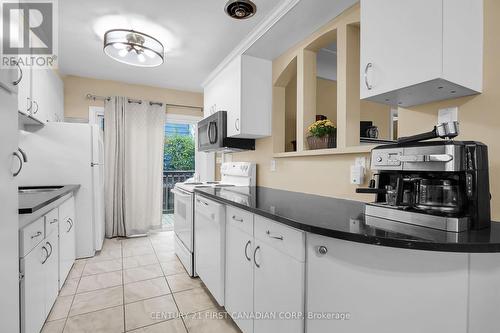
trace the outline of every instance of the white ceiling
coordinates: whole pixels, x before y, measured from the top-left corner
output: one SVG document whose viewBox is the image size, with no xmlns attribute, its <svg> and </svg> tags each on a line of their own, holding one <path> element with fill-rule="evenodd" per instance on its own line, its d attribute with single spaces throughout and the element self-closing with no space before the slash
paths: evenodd
<svg viewBox="0 0 500 333">
<path fill-rule="evenodd" d="M 226 0 L 144 0 L 140 1 L 124 0 L 65 0 L 59 2 L 60 11 L 59 30 L 59 66 L 62 74 L 88 77 L 161 87 L 197 91 L 202 91 L 201 84 L 208 75 L 272 10 L 281 0 L 253 0 L 258 6 L 256 15 L 248 20 L 240 21 L 229 18 L 223 11 Z M 155 36 L 163 42 L 167 50 L 166 62 L 157 68 L 140 68 L 119 63 L 106 56 L 102 49 L 102 36 L 105 31 L 113 28 L 134 29 Z"/>
</svg>

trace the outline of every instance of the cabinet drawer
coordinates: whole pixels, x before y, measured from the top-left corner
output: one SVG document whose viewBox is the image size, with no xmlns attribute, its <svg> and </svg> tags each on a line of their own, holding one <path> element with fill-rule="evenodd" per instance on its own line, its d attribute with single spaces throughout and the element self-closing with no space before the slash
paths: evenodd
<svg viewBox="0 0 500 333">
<path fill-rule="evenodd" d="M 24 257 L 36 246 L 43 240 L 45 236 L 44 231 L 45 228 L 44 217 L 39 218 L 39 219 L 20 230 L 20 254 L 19 252 L 20 257 Z"/>
<path fill-rule="evenodd" d="M 253 235 L 254 221 L 254 217 L 252 213 L 231 206 L 227 206 L 227 210 L 226 217 L 228 226 L 230 224 L 249 234 L 249 235 Z"/>
<path fill-rule="evenodd" d="M 257 215 L 255 215 L 255 238 L 296 259 L 301 262 L 305 262 L 305 232 L 292 228 Z"/>
<path fill-rule="evenodd" d="M 59 219 L 58 208 L 56 208 L 48 212 L 45 216 L 45 227 L 46 225 L 45 233 L 45 237 L 49 237 L 53 232 L 58 232 L 58 225 Z"/>
</svg>

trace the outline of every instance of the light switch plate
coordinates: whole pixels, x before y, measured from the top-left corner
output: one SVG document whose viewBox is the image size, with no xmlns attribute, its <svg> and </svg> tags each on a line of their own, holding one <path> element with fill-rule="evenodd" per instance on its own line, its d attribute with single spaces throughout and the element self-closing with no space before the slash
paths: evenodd
<svg viewBox="0 0 500 333">
<path fill-rule="evenodd" d="M 271 172 L 275 172 L 276 170 L 276 161 L 275 159 L 271 159 L 270 164 L 270 170 Z"/>
<path fill-rule="evenodd" d="M 439 109 L 438 114 L 438 124 L 446 123 L 456 121 L 458 121 L 458 107 L 449 107 L 451 108 L 447 108 Z"/>
<path fill-rule="evenodd" d="M 355 165 L 362 166 L 364 168 L 366 168 L 366 157 L 357 157 L 355 160 Z"/>
</svg>

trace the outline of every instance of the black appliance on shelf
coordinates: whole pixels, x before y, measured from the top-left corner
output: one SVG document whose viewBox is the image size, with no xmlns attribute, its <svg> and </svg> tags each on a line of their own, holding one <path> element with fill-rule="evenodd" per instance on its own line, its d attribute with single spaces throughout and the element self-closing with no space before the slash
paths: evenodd
<svg viewBox="0 0 500 333">
<path fill-rule="evenodd" d="M 198 122 L 198 150 L 207 152 L 222 151 L 232 151 L 255 150 L 255 139 L 237 138 L 227 137 L 227 111 L 218 111 Z"/>
<path fill-rule="evenodd" d="M 458 124 L 453 124 L 457 127 L 448 134 L 441 133 L 438 126 L 431 132 L 408 138 L 401 138 L 397 144 L 383 145 L 373 149 L 371 155 L 371 167 L 379 181 L 371 180 L 369 188 L 358 188 L 356 192 L 377 194 L 375 202 L 366 205 L 365 215 L 453 232 L 459 232 L 467 230 L 488 228 L 491 222 L 488 159 L 487 146 L 479 142 L 471 141 L 454 141 L 449 139 L 458 134 Z M 424 142 L 416 141 L 429 139 L 442 136 L 448 140 Z"/>
</svg>

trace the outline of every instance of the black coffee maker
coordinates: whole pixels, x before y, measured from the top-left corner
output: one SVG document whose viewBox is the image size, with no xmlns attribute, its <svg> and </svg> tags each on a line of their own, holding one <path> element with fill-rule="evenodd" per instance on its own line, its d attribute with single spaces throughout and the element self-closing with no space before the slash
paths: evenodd
<svg viewBox="0 0 500 333">
<path fill-rule="evenodd" d="M 454 122 L 455 132 L 445 136 L 446 140 L 425 142 L 419 141 L 441 136 L 436 127 L 434 131 L 407 138 L 400 139 L 397 144 L 379 146 L 373 149 L 371 155 L 371 167 L 379 181 L 371 180 L 369 188 L 358 188 L 357 193 L 376 193 L 376 201 L 366 205 L 366 215 L 453 232 L 459 232 L 471 229 L 481 229 L 490 227 L 490 200 L 487 146 L 479 142 L 469 141 L 454 141 L 449 139 L 458 134 L 458 124 Z"/>
</svg>

